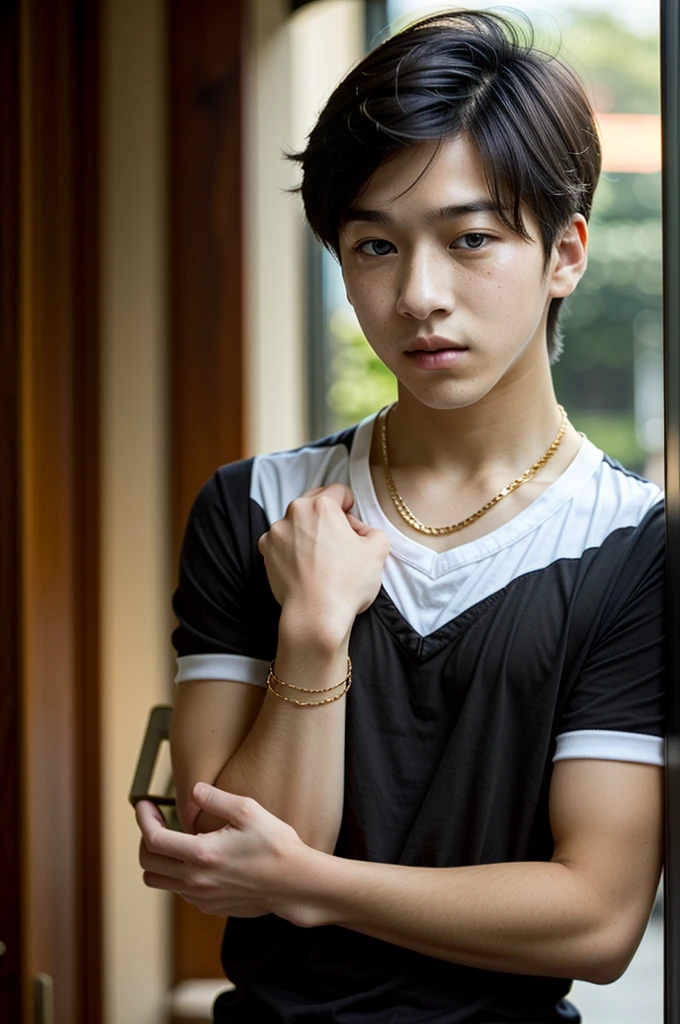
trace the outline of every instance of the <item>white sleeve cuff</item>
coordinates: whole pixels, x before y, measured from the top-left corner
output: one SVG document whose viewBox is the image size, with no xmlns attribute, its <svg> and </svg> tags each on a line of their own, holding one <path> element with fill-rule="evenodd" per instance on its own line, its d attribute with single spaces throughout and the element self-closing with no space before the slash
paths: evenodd
<svg viewBox="0 0 680 1024">
<path fill-rule="evenodd" d="M 239 655 L 223 654 L 199 654 L 177 657 L 178 670 L 174 682 L 179 683 L 185 681 L 205 681 L 220 680 L 246 683 L 265 687 L 270 662 Z"/>
<path fill-rule="evenodd" d="M 553 761 L 569 759 L 596 759 L 626 761 L 664 766 L 664 741 L 662 737 L 620 731 L 587 729 L 564 733 L 556 738 L 556 750 Z"/>
</svg>

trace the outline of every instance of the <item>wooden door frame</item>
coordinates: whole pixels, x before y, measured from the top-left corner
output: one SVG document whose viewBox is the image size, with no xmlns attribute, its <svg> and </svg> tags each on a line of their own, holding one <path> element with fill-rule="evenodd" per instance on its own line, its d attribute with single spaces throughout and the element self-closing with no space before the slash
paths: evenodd
<svg viewBox="0 0 680 1024">
<path fill-rule="evenodd" d="M 8 1020 L 22 1020 L 22 981 L 23 937 L 21 918 L 22 865 L 20 831 L 20 695 L 17 683 L 21 673 L 20 616 L 21 591 L 18 554 L 20 541 L 20 530 L 17 500 L 19 485 L 19 305 L 18 282 L 19 243 L 19 0 L 4 0 L 0 6 L 0 152 L 4 155 L 0 165 L 0 367 L 0 479 L 0 567 L 0 648 L 3 652 L 0 668 L 0 798 L 5 825 L 0 853 L 0 869 L 4 881 L 0 889 L 0 938 L 6 949 L 0 960 L 0 1016 Z"/>
<path fill-rule="evenodd" d="M 0 906 L 7 952 L 0 962 L 0 1019 L 31 1022 L 33 978 L 43 972 L 53 977 L 55 1024 L 81 1024 L 102 1020 L 102 948 L 99 733 L 99 651 L 98 304 L 99 0 L 4 0 L 0 6 L 0 142 L 2 150 L 0 217 L 0 356 L 3 370 L 0 397 L 0 586 L 2 659 L 0 663 L 0 788 L 5 824 L 0 863 L 3 882 Z"/>
<path fill-rule="evenodd" d="M 199 489 L 219 465 L 244 456 L 244 333 L 242 195 L 243 133 L 242 124 L 244 0 L 170 0 L 168 7 L 169 259 L 170 392 L 171 424 L 171 560 L 175 579 L 181 540 L 190 508 Z M 172 981 L 222 976 L 219 954 L 224 921 L 200 914 L 193 906 L 175 898 Z"/>
</svg>

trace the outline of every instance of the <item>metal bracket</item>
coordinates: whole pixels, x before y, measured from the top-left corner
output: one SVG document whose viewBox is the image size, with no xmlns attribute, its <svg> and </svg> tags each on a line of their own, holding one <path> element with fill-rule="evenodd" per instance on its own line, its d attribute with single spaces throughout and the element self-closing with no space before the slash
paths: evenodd
<svg viewBox="0 0 680 1024">
<path fill-rule="evenodd" d="M 139 800 L 149 800 L 159 807 L 168 827 L 178 831 L 182 830 L 175 808 L 174 786 L 171 779 L 165 793 L 153 794 L 150 790 L 161 744 L 169 739 L 169 732 L 173 709 L 171 705 L 158 705 L 151 709 L 149 718 L 128 799 L 134 807 Z"/>
<path fill-rule="evenodd" d="M 35 976 L 33 980 L 33 990 L 34 1020 L 35 1024 L 53 1024 L 54 1020 L 53 987 L 53 981 L 50 975 L 42 973 Z"/>
</svg>

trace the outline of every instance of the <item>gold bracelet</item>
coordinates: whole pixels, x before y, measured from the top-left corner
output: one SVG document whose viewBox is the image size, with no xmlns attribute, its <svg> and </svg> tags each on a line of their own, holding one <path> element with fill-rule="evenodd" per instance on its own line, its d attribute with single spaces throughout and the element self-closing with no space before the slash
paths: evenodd
<svg viewBox="0 0 680 1024">
<path fill-rule="evenodd" d="M 307 693 L 324 693 L 335 689 L 339 686 L 351 682 L 352 676 L 352 667 L 351 660 L 348 656 L 347 661 L 347 674 L 343 680 L 336 684 L 320 689 L 315 689 L 307 688 L 285 682 L 276 675 L 274 671 L 274 661 L 271 662 L 267 679 L 268 684 L 272 680 L 279 684 L 295 690 Z"/>
<path fill-rule="evenodd" d="M 330 703 L 336 701 L 345 696 L 351 686 L 351 680 L 349 677 L 345 682 L 345 688 L 337 695 L 320 700 L 312 701 L 300 701 L 294 698 L 287 697 L 280 693 L 272 687 L 269 676 L 267 679 L 267 687 L 269 691 L 279 698 L 285 701 L 293 704 L 299 707 L 303 707 L 318 706 Z M 315 691 L 318 692 L 325 692 L 323 691 Z"/>
</svg>

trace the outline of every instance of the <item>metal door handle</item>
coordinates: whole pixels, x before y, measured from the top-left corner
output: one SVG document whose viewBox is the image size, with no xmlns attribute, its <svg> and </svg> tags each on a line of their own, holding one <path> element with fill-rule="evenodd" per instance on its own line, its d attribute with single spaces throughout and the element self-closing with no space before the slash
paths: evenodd
<svg viewBox="0 0 680 1024">
<path fill-rule="evenodd" d="M 53 987 L 53 979 L 47 974 L 41 973 L 34 977 L 33 986 L 34 1008 L 34 1020 L 35 1024 L 54 1024 Z"/>
<path fill-rule="evenodd" d="M 140 799 L 150 800 L 159 807 L 168 827 L 180 831 L 182 830 L 175 808 L 174 785 L 170 778 L 167 791 L 161 795 L 149 792 L 160 748 L 163 742 L 169 740 L 170 723 L 173 709 L 171 705 L 160 705 L 152 707 L 129 796 L 129 801 L 134 806 Z"/>
</svg>

